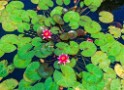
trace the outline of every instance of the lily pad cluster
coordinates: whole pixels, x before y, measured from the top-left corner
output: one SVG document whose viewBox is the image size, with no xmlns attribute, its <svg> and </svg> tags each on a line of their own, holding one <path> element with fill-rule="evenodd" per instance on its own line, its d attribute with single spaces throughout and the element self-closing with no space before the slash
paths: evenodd
<svg viewBox="0 0 124 90">
<path fill-rule="evenodd" d="M 25 10 L 25 5 L 22 1 L 12 0 L 10 1 L 6 0 L 2 0 L 0 3 L 0 22 L 4 31 L 8 33 L 0 38 L 0 82 L 0 90 L 12 90 L 16 89 L 21 90 L 79 90 L 124 90 L 124 47 L 123 43 L 119 42 L 120 39 L 124 40 L 124 25 L 120 24 L 120 26 L 114 24 L 114 18 L 113 14 L 107 11 L 101 11 L 98 15 L 99 22 L 91 19 L 87 14 L 90 12 L 95 12 L 99 8 L 101 4 L 105 0 L 30 0 L 34 5 L 35 3 L 35 8 L 32 10 L 29 9 Z M 13 77 L 11 78 L 7 77 L 16 72 L 18 76 L 19 69 L 23 71 L 21 78 L 19 80 Z M 105 24 L 109 24 L 108 28 L 104 32 L 100 23 Z M 15 54 L 10 57 L 14 60 L 6 60 L 6 56 L 13 53 Z"/>
</svg>

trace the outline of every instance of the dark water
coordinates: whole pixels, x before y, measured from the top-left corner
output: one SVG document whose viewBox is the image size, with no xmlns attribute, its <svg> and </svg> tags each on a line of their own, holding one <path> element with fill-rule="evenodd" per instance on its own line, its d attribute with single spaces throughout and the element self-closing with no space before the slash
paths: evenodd
<svg viewBox="0 0 124 90">
<path fill-rule="evenodd" d="M 124 6 L 120 6 L 115 4 L 114 10 L 110 11 L 114 14 L 115 21 L 114 19 L 115 22 L 120 22 L 122 25 L 124 18 Z M 14 78 L 18 80 L 21 80 L 23 78 L 23 74 L 24 70 L 20 69 L 16 69 L 15 71 L 14 69 L 14 72 L 5 78 Z M 20 0 L 23 1 L 25 4 L 25 9 L 24 7 L 25 10 L 30 9 L 35 9 L 36 7 L 37 6 L 33 4 L 29 1 L 31 0 Z M 6 54 L 1 58 L 0 59 L 0 60 L 5 59 L 6 59 L 10 62 L 8 63 L 12 63 L 13 58 L 16 52 L 12 52 L 14 53 Z M 86 14 L 89 16 L 94 20 L 99 21 L 98 18 L 98 14 L 99 10 L 98 12 L 90 13 Z M 3 35 L 7 34 L 9 34 L 3 31 L 5 30 L 2 30 L 2 27 L 0 23 L 0 39 Z M 100 23 L 102 27 L 104 32 L 107 31 L 107 27 L 108 25 L 101 23 Z M 108 10 L 105 8 L 101 7 L 100 11 L 101 10 Z M 16 31 L 11 33 L 18 34 L 18 32 Z M 124 43 L 124 41 L 123 41 L 120 39 L 119 41 L 122 43 Z M 118 8 L 116 8 L 117 5 Z M 123 4 L 122 2 L 121 4 Z"/>
</svg>

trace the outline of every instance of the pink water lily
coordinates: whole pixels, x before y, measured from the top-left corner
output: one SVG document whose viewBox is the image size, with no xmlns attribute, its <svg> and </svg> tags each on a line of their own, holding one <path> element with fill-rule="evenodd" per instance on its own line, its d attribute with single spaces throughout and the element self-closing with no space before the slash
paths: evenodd
<svg viewBox="0 0 124 90">
<path fill-rule="evenodd" d="M 93 40 L 89 38 L 87 38 L 87 41 L 92 42 L 93 42 Z"/>
<path fill-rule="evenodd" d="M 65 64 L 70 62 L 69 57 L 67 54 L 61 54 L 60 56 L 59 54 L 58 61 L 59 64 L 64 64 L 65 66 Z"/>
<path fill-rule="evenodd" d="M 42 33 L 43 39 L 47 39 L 51 38 L 52 34 L 50 30 L 46 29 L 42 31 Z"/>
</svg>

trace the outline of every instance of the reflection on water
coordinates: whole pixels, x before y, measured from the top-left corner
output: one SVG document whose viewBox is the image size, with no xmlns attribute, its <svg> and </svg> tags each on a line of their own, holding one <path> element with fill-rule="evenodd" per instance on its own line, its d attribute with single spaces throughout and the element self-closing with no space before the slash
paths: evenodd
<svg viewBox="0 0 124 90">
<path fill-rule="evenodd" d="M 104 0 L 104 1 L 99 9 L 99 11 L 104 10 L 111 11 L 117 9 L 119 9 L 120 6 L 124 5 L 124 0 Z"/>
</svg>

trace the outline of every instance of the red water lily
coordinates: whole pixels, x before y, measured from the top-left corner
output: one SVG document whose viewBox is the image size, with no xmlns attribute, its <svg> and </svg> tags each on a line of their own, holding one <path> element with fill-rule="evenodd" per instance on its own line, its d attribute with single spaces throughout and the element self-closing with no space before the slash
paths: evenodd
<svg viewBox="0 0 124 90">
<path fill-rule="evenodd" d="M 60 56 L 59 54 L 58 61 L 59 64 L 64 64 L 65 66 L 65 64 L 70 62 L 69 57 L 67 54 L 61 54 Z"/>
<path fill-rule="evenodd" d="M 42 31 L 42 33 L 43 39 L 47 39 L 51 38 L 52 34 L 50 30 L 46 29 Z"/>
</svg>

